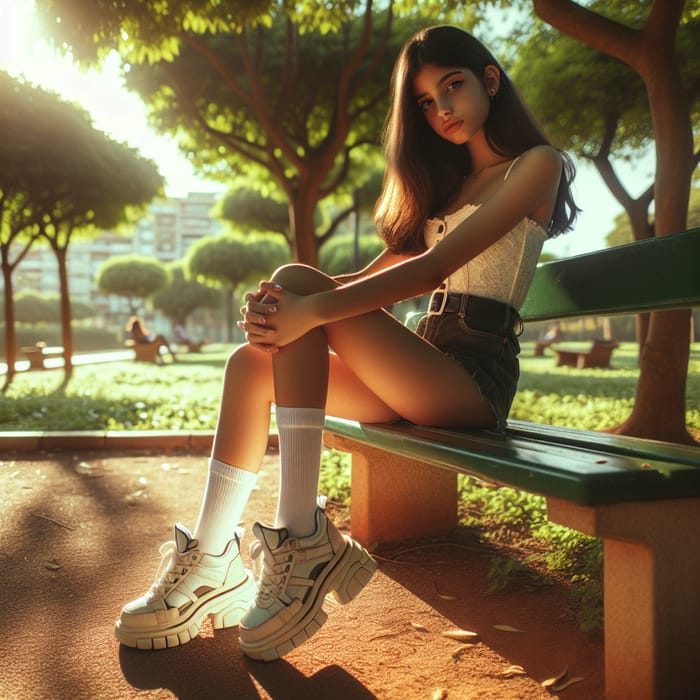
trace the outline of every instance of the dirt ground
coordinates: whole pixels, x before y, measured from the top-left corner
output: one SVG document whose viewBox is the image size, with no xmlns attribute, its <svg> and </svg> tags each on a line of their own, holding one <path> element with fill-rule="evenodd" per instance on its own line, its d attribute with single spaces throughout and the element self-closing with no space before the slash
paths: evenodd
<svg viewBox="0 0 700 700">
<path fill-rule="evenodd" d="M 450 539 L 407 543 L 377 549 L 378 572 L 356 601 L 342 607 L 327 601 L 328 622 L 312 640 L 283 659 L 269 664 L 248 660 L 239 650 L 236 629 L 213 632 L 207 622 L 198 639 L 176 649 L 146 652 L 120 647 L 112 630 L 121 605 L 149 588 L 159 561 L 158 546 L 171 536 L 174 521 L 194 525 L 206 476 L 206 455 L 117 451 L 2 454 L 0 458 L 0 638 L 0 699 L 5 700 L 107 700 L 139 698 L 224 699 L 272 698 L 413 700 L 530 699 L 598 700 L 603 697 L 603 648 L 601 636 L 579 632 L 564 586 L 512 587 L 495 595 L 487 592 L 490 551 L 460 532 Z M 255 519 L 272 522 L 278 484 L 278 458 L 269 454 L 242 524 L 248 533 Z M 561 690 L 542 687 L 542 682 L 567 670 L 563 682 L 583 678 Z M 458 630 L 476 632 L 475 642 L 464 645 L 442 633 Z M 350 526 L 342 510 L 329 509 L 339 527 Z"/>
</svg>

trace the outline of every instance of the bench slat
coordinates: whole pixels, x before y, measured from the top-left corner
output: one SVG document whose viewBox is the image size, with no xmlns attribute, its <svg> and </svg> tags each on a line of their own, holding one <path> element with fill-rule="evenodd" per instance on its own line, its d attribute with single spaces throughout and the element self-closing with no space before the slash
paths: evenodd
<svg viewBox="0 0 700 700">
<path fill-rule="evenodd" d="M 700 306 L 700 275 L 697 270 L 700 257 L 700 227 L 685 232 L 658 237 L 539 265 L 521 313 L 522 318 L 527 321 L 550 320 L 587 315 L 611 315 Z"/>
<path fill-rule="evenodd" d="M 625 455 L 645 460 L 657 460 L 678 462 L 700 468 L 700 448 L 685 445 L 586 430 L 566 428 L 515 420 L 508 420 L 508 433 L 518 437 L 539 441 L 546 444 L 564 444 L 573 448 L 596 449 L 607 454 Z"/>
<path fill-rule="evenodd" d="M 700 466 L 696 463 L 678 463 L 666 458 L 619 454 L 611 454 L 604 449 L 593 449 L 590 443 L 584 446 L 542 441 L 541 436 L 518 435 L 513 433 L 503 436 L 485 431 L 455 431 L 400 424 L 363 424 L 334 417 L 326 417 L 326 429 L 361 443 L 414 459 L 479 477 L 496 483 L 568 500 L 581 505 L 590 505 L 652 499 L 685 498 L 700 494 Z"/>
</svg>

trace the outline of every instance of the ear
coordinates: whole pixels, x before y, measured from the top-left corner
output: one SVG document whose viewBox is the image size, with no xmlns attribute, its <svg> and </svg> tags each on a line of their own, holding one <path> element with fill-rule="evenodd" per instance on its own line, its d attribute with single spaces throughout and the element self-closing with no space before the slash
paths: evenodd
<svg viewBox="0 0 700 700">
<path fill-rule="evenodd" d="M 500 88 L 500 82 L 501 74 L 499 68 L 494 65 L 489 65 L 485 67 L 483 75 L 483 82 L 488 95 L 492 98 L 496 95 Z"/>
</svg>

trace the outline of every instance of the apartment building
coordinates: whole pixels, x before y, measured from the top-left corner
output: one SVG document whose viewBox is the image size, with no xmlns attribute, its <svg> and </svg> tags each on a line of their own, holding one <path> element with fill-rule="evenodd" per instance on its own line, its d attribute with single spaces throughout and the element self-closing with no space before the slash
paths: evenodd
<svg viewBox="0 0 700 700">
<path fill-rule="evenodd" d="M 204 236 L 222 232 L 223 227 L 220 222 L 212 218 L 210 212 L 220 195 L 212 193 L 189 193 L 186 197 L 157 200 L 150 205 L 146 214 L 136 224 L 132 233 L 127 235 L 106 231 L 89 240 L 74 239 L 69 246 L 67 260 L 71 298 L 88 303 L 98 308 L 100 322 L 108 326 L 114 323 L 121 323 L 130 310 L 126 298 L 100 293 L 95 284 L 95 276 L 101 265 L 113 256 L 135 254 L 154 257 L 166 263 L 183 258 L 191 245 Z M 19 265 L 13 278 L 15 294 L 24 289 L 32 289 L 44 294 L 57 294 L 60 290 L 55 256 L 46 245 L 36 245 Z M 165 322 L 154 313 L 149 312 L 149 324 L 157 330 Z"/>
</svg>

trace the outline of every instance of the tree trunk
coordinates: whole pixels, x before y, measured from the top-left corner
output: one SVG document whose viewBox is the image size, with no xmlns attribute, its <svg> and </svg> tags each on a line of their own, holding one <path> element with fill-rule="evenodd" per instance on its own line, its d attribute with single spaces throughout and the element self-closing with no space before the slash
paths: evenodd
<svg viewBox="0 0 700 700">
<path fill-rule="evenodd" d="M 234 304 L 234 289 L 230 287 L 225 290 L 226 320 L 226 328 L 227 342 L 232 343 L 234 340 L 233 330 L 234 322 L 234 314 L 233 310 Z"/>
<path fill-rule="evenodd" d="M 545 21 L 568 35 L 629 64 L 642 77 L 647 93 L 656 148 L 655 203 L 655 232 L 657 236 L 683 231 L 687 226 L 687 216 L 693 160 L 693 139 L 689 108 L 675 46 L 677 31 L 685 0 L 654 0 L 644 26 L 639 30 L 632 30 L 569 0 L 533 0 L 536 13 Z M 678 442 L 694 442 L 686 429 L 685 396 L 689 351 L 689 310 L 652 312 L 645 345 L 640 356 L 640 376 L 633 412 L 614 432 L 641 437 Z"/>
<path fill-rule="evenodd" d="M 2 270 L 4 285 L 5 336 L 5 350 L 7 367 L 7 371 L 3 385 L 3 392 L 7 389 L 13 380 L 15 373 L 16 351 L 16 335 L 14 309 L 13 294 L 12 268 L 8 260 L 9 251 L 3 245 L 2 254 Z"/>
<path fill-rule="evenodd" d="M 317 193 L 313 192 L 315 185 L 305 184 L 294 190 L 289 200 L 291 233 L 293 244 L 293 258 L 297 262 L 316 267 L 318 263 L 318 241 L 315 234 L 314 217 L 317 201 Z"/>
<path fill-rule="evenodd" d="M 60 296 L 60 309 L 62 336 L 62 343 L 64 350 L 65 365 L 64 366 L 64 384 L 71 379 L 73 371 L 73 365 L 72 361 L 73 351 L 72 328 L 71 322 L 72 318 L 67 269 L 66 259 L 67 255 L 67 249 L 57 247 L 52 244 L 57 260 L 58 265 Z"/>
<path fill-rule="evenodd" d="M 674 45 L 675 32 L 663 45 L 656 37 L 650 37 L 640 45 L 639 70 L 646 86 L 656 143 L 657 169 L 655 183 L 656 236 L 672 234 L 686 229 L 690 186 L 693 163 L 693 139 L 688 106 Z M 685 396 L 689 354 L 690 310 L 652 312 L 646 341 L 640 359 L 640 378 L 632 414 L 619 428 L 617 432 L 655 439 L 690 443 L 694 442 L 686 427 Z"/>
</svg>

